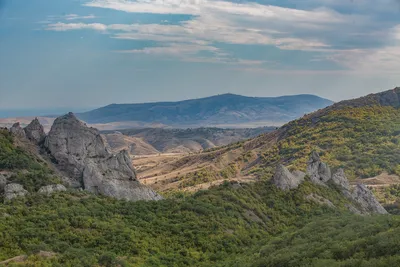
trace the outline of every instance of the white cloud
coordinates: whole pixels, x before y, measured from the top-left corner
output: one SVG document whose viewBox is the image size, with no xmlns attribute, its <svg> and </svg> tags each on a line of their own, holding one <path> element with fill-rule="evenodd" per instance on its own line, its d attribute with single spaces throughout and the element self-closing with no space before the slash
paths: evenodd
<svg viewBox="0 0 400 267">
<path fill-rule="evenodd" d="M 346 20 L 347 17 L 328 9 L 316 9 L 311 11 L 294 9 L 248 2 L 246 3 L 235 3 L 223 1 L 195 0 L 140 0 L 136 1 L 118 0 L 94 0 L 86 4 L 86 6 L 110 9 L 133 13 L 173 14 L 179 14 L 202 15 L 207 14 L 207 11 L 217 13 L 221 13 L 265 18 L 270 19 L 275 19 L 288 21 L 305 22 L 332 23 L 340 23 Z"/>
<path fill-rule="evenodd" d="M 209 42 L 218 42 L 236 44 L 247 44 L 274 45 L 282 49 L 291 50 L 308 50 L 325 48 L 330 46 L 315 36 L 306 38 L 294 37 L 290 34 L 297 28 L 321 31 L 330 25 L 345 24 L 354 19 L 354 16 L 346 16 L 328 9 L 320 8 L 313 10 L 301 10 L 248 2 L 244 3 L 236 3 L 221 1 L 197 0 L 140 0 L 136 1 L 120 0 L 94 0 L 84 5 L 92 7 L 103 8 L 135 13 L 172 14 L 187 14 L 194 15 L 194 18 L 179 25 L 160 25 L 156 24 L 144 25 L 110 25 L 106 27 L 110 30 L 116 30 L 128 32 L 115 34 L 113 38 L 138 40 L 143 39 L 164 42 L 173 42 L 195 40 L 203 40 Z"/>
<path fill-rule="evenodd" d="M 93 15 L 93 14 L 85 16 L 80 16 L 76 14 L 69 14 L 64 16 L 64 18 L 67 20 L 77 20 L 90 19 L 94 19 L 97 17 Z"/>
<path fill-rule="evenodd" d="M 400 24 L 398 25 L 394 27 L 393 26 L 392 33 L 393 39 L 400 41 Z"/>
<path fill-rule="evenodd" d="M 400 46 L 387 46 L 387 47 L 372 49 L 359 49 L 345 50 L 337 51 L 330 55 L 327 59 L 338 63 L 345 66 L 350 70 L 361 72 L 372 72 L 376 73 L 385 72 L 400 73 L 399 69 L 400 65 Z"/>
<path fill-rule="evenodd" d="M 172 43 L 166 46 L 156 47 L 149 47 L 142 49 L 141 49 L 118 51 L 116 52 L 125 53 L 138 53 L 158 55 L 158 54 L 167 55 L 181 56 L 186 55 L 196 54 L 200 51 L 207 51 L 215 53 L 218 52 L 218 48 L 216 48 L 212 46 L 193 44 Z"/>
<path fill-rule="evenodd" d="M 51 24 L 61 20 L 69 21 L 80 20 L 86 20 L 95 19 L 98 17 L 92 14 L 88 15 L 86 15 L 68 14 L 66 15 L 59 16 L 55 15 L 49 15 L 46 20 L 40 21 L 37 23 L 42 24 Z"/>
<path fill-rule="evenodd" d="M 214 43 L 224 43 L 246 45 L 272 45 L 283 50 L 298 50 L 324 53 L 313 61 L 332 61 L 350 69 L 367 69 L 370 64 L 378 65 L 384 69 L 390 69 L 389 65 L 400 65 L 392 60 L 397 58 L 397 43 L 400 39 L 400 25 L 388 30 L 374 29 L 377 36 L 373 37 L 368 27 L 375 24 L 367 16 L 342 14 L 327 8 L 316 8 L 305 10 L 258 4 L 253 2 L 237 3 L 221 1 L 197 0 L 93 0 L 83 5 L 91 7 L 110 9 L 133 13 L 170 14 L 188 14 L 193 16 L 190 20 L 184 21 L 177 25 L 170 25 L 163 22 L 159 24 L 113 24 L 107 25 L 99 23 L 64 23 L 60 22 L 47 25 L 46 30 L 61 31 L 85 29 L 107 32 L 112 38 L 131 40 L 149 40 L 161 43 L 159 47 L 149 47 L 139 50 L 122 51 L 126 52 L 176 56 L 185 61 L 198 62 L 232 62 L 232 56 L 226 54 L 212 45 Z M 387 37 L 393 42 L 383 47 L 367 48 L 348 48 L 340 50 L 334 46 L 337 39 L 345 43 L 351 40 L 366 38 L 366 40 L 380 40 Z M 208 51 L 214 55 L 212 59 L 195 55 L 201 51 Z M 63 19 L 72 20 L 94 16 L 79 16 L 75 14 L 69 14 Z M 321 1 L 329 6 L 337 3 L 330 0 Z M 303 3 L 314 4 L 320 0 L 307 0 Z M 244 60 L 240 64 L 245 65 Z"/>
<path fill-rule="evenodd" d="M 107 26 L 103 24 L 97 23 L 88 24 L 82 23 L 63 23 L 60 22 L 56 23 L 47 25 L 47 30 L 58 31 L 80 30 L 88 29 L 90 30 L 105 31 L 107 30 Z"/>
</svg>

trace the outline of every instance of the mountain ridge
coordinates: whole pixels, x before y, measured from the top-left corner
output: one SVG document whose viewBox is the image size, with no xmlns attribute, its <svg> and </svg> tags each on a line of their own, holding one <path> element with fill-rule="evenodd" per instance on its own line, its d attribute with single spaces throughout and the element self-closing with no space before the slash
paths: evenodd
<svg viewBox="0 0 400 267">
<path fill-rule="evenodd" d="M 138 121 L 147 123 L 152 122 L 173 126 L 188 125 L 206 126 L 215 125 L 238 124 L 257 122 L 265 122 L 265 125 L 272 124 L 281 124 L 296 118 L 310 112 L 328 106 L 334 102 L 314 95 L 305 94 L 289 96 L 271 97 L 250 97 L 232 94 L 224 94 L 204 98 L 184 100 L 173 102 L 156 102 L 136 104 L 111 104 L 88 112 L 76 114 L 79 118 L 89 123 L 105 123 L 121 121 Z"/>
</svg>

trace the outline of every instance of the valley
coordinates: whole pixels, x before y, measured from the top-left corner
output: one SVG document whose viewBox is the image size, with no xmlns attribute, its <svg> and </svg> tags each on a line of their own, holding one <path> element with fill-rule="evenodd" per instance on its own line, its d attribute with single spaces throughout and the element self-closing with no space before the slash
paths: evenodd
<svg viewBox="0 0 400 267">
<path fill-rule="evenodd" d="M 16 267 L 400 267 L 400 86 L 400 16 L 400 0 L 374 1 L 370 0 L 194 1 L 120 0 L 0 0 L 0 266 Z"/>
<path fill-rule="evenodd" d="M 246 129 L 191 128 L 187 129 L 149 128 L 102 132 L 87 125 L 71 113 L 58 117 L 46 133 L 38 118 L 27 125 L 17 124 L 8 129 L 0 129 L 0 228 L 4 234 L 0 236 L 0 264 L 9 264 L 63 266 L 201 266 L 242 267 L 287 266 L 352 266 L 356 263 L 362 266 L 396 266 L 400 261 L 398 242 L 400 205 L 399 166 L 400 88 L 377 94 L 338 103 L 285 124 L 277 129 L 270 127 Z"/>
<path fill-rule="evenodd" d="M 116 152 L 125 149 L 133 156 L 149 155 L 163 153 L 179 153 L 177 154 L 199 152 L 227 145 L 255 137 L 263 133 L 274 131 L 277 127 L 244 128 L 230 129 L 201 127 L 201 128 L 172 129 L 170 128 L 149 128 L 127 129 L 116 131 L 102 131 L 105 137 L 112 150 Z"/>
</svg>

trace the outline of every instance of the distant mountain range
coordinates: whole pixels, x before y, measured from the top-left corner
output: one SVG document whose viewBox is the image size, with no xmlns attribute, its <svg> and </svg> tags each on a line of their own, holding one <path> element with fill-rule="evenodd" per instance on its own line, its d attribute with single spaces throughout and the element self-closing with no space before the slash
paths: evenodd
<svg viewBox="0 0 400 267">
<path fill-rule="evenodd" d="M 154 123 L 177 127 L 214 126 L 240 126 L 279 125 L 302 116 L 307 113 L 323 108 L 332 104 L 332 101 L 313 95 L 299 95 L 275 97 L 249 97 L 232 94 L 224 94 L 205 98 L 173 102 L 162 102 L 138 104 L 113 104 L 87 112 L 76 114 L 81 119 L 91 124 L 123 122 Z"/>
</svg>

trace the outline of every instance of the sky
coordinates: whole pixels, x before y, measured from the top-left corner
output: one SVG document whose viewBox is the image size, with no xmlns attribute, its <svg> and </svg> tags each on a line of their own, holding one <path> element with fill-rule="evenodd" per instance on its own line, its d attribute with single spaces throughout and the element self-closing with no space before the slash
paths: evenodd
<svg viewBox="0 0 400 267">
<path fill-rule="evenodd" d="M 180 100 L 226 93 L 232 93 L 250 96 L 272 96 L 302 94 L 314 94 L 337 101 L 356 97 L 393 88 L 400 85 L 400 0 L 258 0 L 254 1 L 158 0 L 0 0 L 0 109 L 59 108 L 86 108 L 102 106 L 113 103 L 133 103 Z"/>
</svg>

